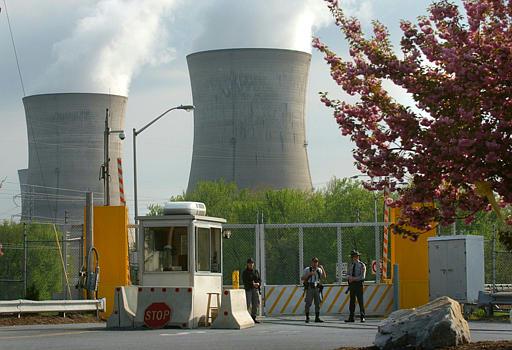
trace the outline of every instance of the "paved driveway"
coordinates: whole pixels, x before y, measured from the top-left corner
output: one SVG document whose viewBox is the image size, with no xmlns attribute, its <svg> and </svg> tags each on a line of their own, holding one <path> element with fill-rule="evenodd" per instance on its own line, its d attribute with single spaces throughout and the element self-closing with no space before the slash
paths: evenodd
<svg viewBox="0 0 512 350">
<path fill-rule="evenodd" d="M 323 324 L 305 324 L 301 318 L 289 317 L 285 318 L 267 318 L 260 325 L 244 330 L 222 330 L 200 329 L 191 330 L 173 329 L 149 330 L 107 330 L 104 324 L 35 325 L 27 326 L 0 327 L 0 350 L 19 349 L 34 349 L 63 350 L 100 349 L 104 350 L 117 349 L 160 349 L 207 350 L 240 348 L 246 350 L 279 349 L 300 349 L 329 350 L 344 346 L 370 346 L 375 336 L 379 320 L 371 319 L 365 324 L 346 324 L 334 317 L 326 317 Z M 473 341 L 492 340 L 512 340 L 512 325 L 507 323 L 470 322 Z"/>
</svg>

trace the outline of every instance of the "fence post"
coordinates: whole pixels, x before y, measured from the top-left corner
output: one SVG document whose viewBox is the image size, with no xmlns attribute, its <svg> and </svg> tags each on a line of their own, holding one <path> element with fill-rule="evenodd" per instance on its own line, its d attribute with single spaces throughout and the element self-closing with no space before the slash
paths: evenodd
<svg viewBox="0 0 512 350">
<path fill-rule="evenodd" d="M 64 227 L 63 229 L 62 242 L 63 266 L 64 264 L 63 275 L 63 292 L 64 300 L 68 300 L 68 290 L 67 275 L 66 277 L 67 271 L 67 233 Z"/>
<path fill-rule="evenodd" d="M 393 311 L 399 310 L 400 306 L 400 302 L 399 300 L 400 292 L 399 294 L 400 289 L 399 282 L 399 265 L 394 263 L 393 268 Z"/>
<path fill-rule="evenodd" d="M 256 261 L 257 263 L 255 267 L 259 269 L 260 273 L 262 289 L 263 298 L 265 298 L 267 280 L 266 279 L 266 270 L 265 247 L 265 233 L 264 224 L 257 223 L 255 226 L 255 239 Z M 264 299 L 264 302 L 260 304 L 260 309 L 259 311 L 260 315 L 265 315 L 265 309 L 266 303 Z"/>
<path fill-rule="evenodd" d="M 26 300 L 27 296 L 27 261 L 28 255 L 27 236 L 26 223 L 23 223 L 23 230 L 24 250 L 24 261 L 23 266 L 24 286 L 24 297 Z"/>
<path fill-rule="evenodd" d="M 261 254 L 260 239 L 260 235 L 259 230 L 260 232 L 260 226 L 258 222 L 255 226 L 255 246 L 254 257 L 256 261 L 256 265 L 255 266 L 260 272 L 260 277 L 261 275 L 262 270 L 261 261 Z"/>
<path fill-rule="evenodd" d="M 303 239 L 304 237 L 303 230 L 303 226 L 299 227 L 298 235 L 299 245 L 299 282 L 296 283 L 300 283 L 300 277 L 302 277 L 302 275 L 304 268 L 304 243 Z"/>
<path fill-rule="evenodd" d="M 86 228 L 86 239 L 85 246 L 86 244 L 85 259 L 86 273 L 88 274 L 94 271 L 93 259 L 89 259 L 89 254 L 92 247 L 94 247 L 94 239 L 93 224 L 94 220 L 93 215 L 93 205 L 94 201 L 93 196 L 93 192 L 86 192 L 86 220 L 85 224 Z M 87 299 L 93 299 L 93 292 L 88 290 L 87 291 Z M 108 178 L 106 182 L 108 183 Z"/>
<path fill-rule="evenodd" d="M 260 270 L 262 282 L 263 285 L 266 285 L 267 280 L 266 279 L 266 264 L 265 243 L 265 224 L 261 223 L 263 224 L 258 225 L 260 226 L 259 232 L 260 246 L 260 256 L 261 268 Z"/>
<path fill-rule="evenodd" d="M 496 227 L 497 226 L 493 225 L 493 229 L 492 246 L 492 292 L 495 293 L 497 292 L 496 285 Z"/>
<path fill-rule="evenodd" d="M 341 226 L 337 226 L 337 254 L 336 279 L 338 284 L 341 284 L 342 280 L 342 274 L 341 276 L 343 259 L 343 254 L 342 243 L 343 245 L 342 236 L 342 231 Z"/>
</svg>

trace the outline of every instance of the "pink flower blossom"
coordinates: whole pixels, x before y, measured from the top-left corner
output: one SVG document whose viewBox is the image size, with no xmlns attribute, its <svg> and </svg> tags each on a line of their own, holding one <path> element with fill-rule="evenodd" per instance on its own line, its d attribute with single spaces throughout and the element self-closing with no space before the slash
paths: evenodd
<svg viewBox="0 0 512 350">
<path fill-rule="evenodd" d="M 315 38 L 312 43 L 323 55 L 331 71 L 331 77 L 345 93 L 361 98 L 355 103 L 342 102 L 321 94 L 322 103 L 332 109 L 341 134 L 349 137 L 356 145 L 353 154 L 358 169 L 374 177 L 374 189 L 388 189 L 395 194 L 385 200 L 389 206 L 399 205 L 409 224 L 418 228 L 425 228 L 432 221 L 450 225 L 459 215 L 465 215 L 469 223 L 479 210 L 492 210 L 487 197 L 480 194 L 475 184 L 484 183 L 501 199 L 500 206 L 510 208 L 512 201 L 512 151 L 512 122 L 510 118 L 512 107 L 512 35 L 512 7 L 509 0 L 463 0 L 464 16 L 455 4 L 442 0 L 436 0 L 428 9 L 428 15 L 419 18 L 418 22 L 400 21 L 400 27 L 403 33 L 399 50 L 392 47 L 387 28 L 378 22 L 373 25 L 374 37 L 364 38 L 359 20 L 347 17 L 337 1 L 326 0 L 335 22 L 348 42 L 350 59 L 346 60 Z M 394 100 L 384 88 L 383 80 L 390 80 L 411 94 L 420 113 Z M 410 179 L 409 186 L 399 189 L 394 185 L 405 177 Z M 435 206 L 416 208 L 417 203 L 433 202 Z M 397 56 L 396 51 L 402 51 L 403 55 Z M 512 237 L 509 243 L 512 250 Z"/>
</svg>

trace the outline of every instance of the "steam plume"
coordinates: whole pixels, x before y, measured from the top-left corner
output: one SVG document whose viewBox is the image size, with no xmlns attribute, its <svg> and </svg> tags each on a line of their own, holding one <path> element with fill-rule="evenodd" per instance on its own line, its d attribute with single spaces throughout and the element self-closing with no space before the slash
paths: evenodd
<svg viewBox="0 0 512 350">
<path fill-rule="evenodd" d="M 311 52 L 311 39 L 313 28 L 322 26 L 330 22 L 331 18 L 324 2 L 317 0 L 261 0 L 257 1 L 251 0 L 220 0 L 214 2 L 204 13 L 204 27 L 202 32 L 196 40 L 194 47 L 195 51 L 212 49 L 227 48 L 256 47 L 290 49 Z"/>
<path fill-rule="evenodd" d="M 35 86 L 36 92 L 97 92 L 127 95 L 132 77 L 142 65 L 150 63 L 159 63 L 168 61 L 173 58 L 174 53 L 165 46 L 166 32 L 162 23 L 162 18 L 175 4 L 177 0 L 99 0 L 90 15 L 80 20 L 76 27 L 68 38 L 54 45 L 55 61 Z"/>
</svg>

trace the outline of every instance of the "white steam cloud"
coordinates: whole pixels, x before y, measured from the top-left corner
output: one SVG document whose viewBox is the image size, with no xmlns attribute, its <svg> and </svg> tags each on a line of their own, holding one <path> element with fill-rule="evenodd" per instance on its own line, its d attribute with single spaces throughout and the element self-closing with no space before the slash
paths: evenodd
<svg viewBox="0 0 512 350">
<path fill-rule="evenodd" d="M 165 45 L 167 38 L 167 33 L 162 23 L 162 18 L 175 4 L 177 0 L 99 0 L 89 16 L 81 19 L 68 38 L 55 44 L 53 49 L 56 59 L 35 86 L 36 92 L 94 92 L 127 95 L 132 77 L 143 64 L 155 64 L 171 61 L 174 57 L 174 52 Z"/>
<path fill-rule="evenodd" d="M 277 48 L 298 50 L 307 52 L 311 52 L 311 39 L 314 29 L 332 22 L 332 18 L 324 2 L 320 0 L 261 0 L 257 1 L 251 0 L 220 0 L 212 3 L 203 14 L 202 32 L 195 41 L 193 51 L 228 48 L 245 48 L 250 47 Z"/>
</svg>

